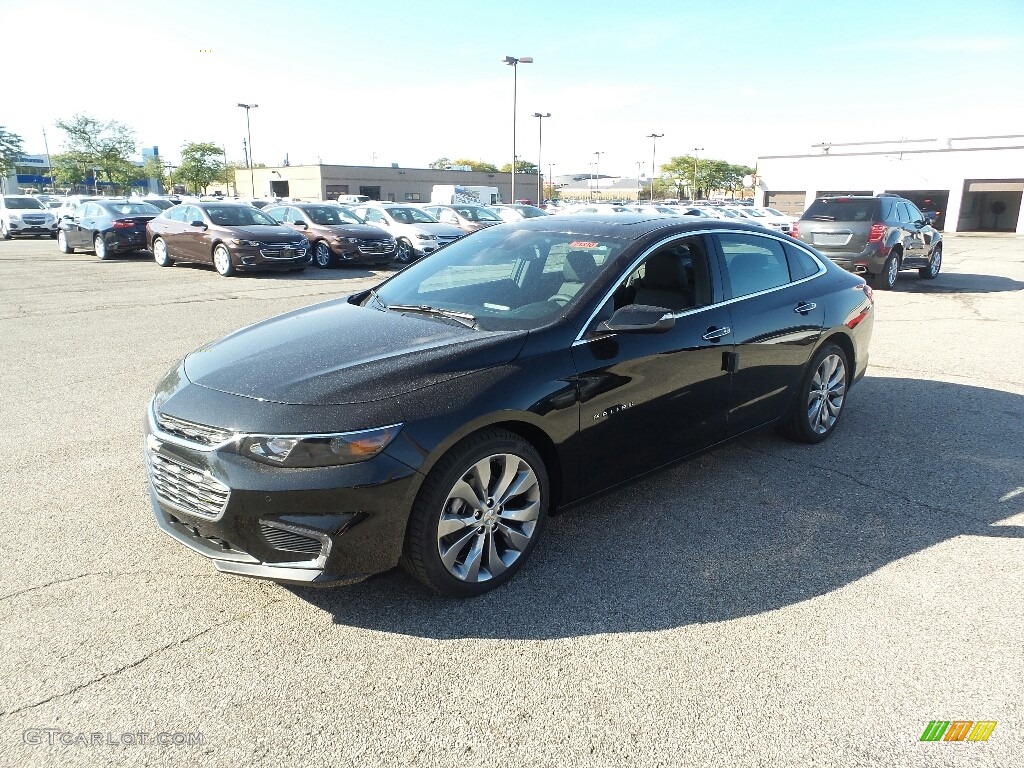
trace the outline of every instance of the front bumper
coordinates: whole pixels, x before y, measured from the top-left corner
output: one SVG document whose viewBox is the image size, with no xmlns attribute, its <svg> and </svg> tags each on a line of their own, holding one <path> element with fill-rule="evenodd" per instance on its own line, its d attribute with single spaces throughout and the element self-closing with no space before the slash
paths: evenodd
<svg viewBox="0 0 1024 768">
<path fill-rule="evenodd" d="M 144 447 L 151 505 L 158 527 L 178 542 L 212 561 L 218 571 L 294 584 L 351 584 L 396 565 L 401 552 L 408 515 L 423 476 L 385 452 L 358 464 L 312 469 L 292 469 L 267 466 L 236 453 L 231 445 L 220 448 L 199 447 L 159 429 L 151 408 L 146 423 Z"/>
<path fill-rule="evenodd" d="M 52 236 L 56 235 L 58 225 L 56 221 L 49 223 L 27 223 L 23 221 L 8 221 L 8 230 L 12 237 L 23 236 Z"/>
<path fill-rule="evenodd" d="M 236 267 L 243 269 L 249 268 L 270 269 L 293 269 L 311 264 L 311 248 L 306 244 L 301 246 L 284 250 L 273 250 L 244 246 L 233 246 L 229 247 Z"/>
<path fill-rule="evenodd" d="M 346 242 L 342 243 L 332 242 L 329 246 L 339 261 L 355 264 L 373 264 L 390 262 L 394 257 L 397 250 L 397 244 L 393 243 L 388 246 L 377 247 L 354 244 Z"/>
</svg>

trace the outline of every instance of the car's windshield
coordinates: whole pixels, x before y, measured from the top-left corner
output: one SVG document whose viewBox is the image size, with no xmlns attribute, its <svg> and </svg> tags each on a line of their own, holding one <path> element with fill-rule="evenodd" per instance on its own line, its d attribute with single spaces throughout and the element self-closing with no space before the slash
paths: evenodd
<svg viewBox="0 0 1024 768">
<path fill-rule="evenodd" d="M 147 204 L 157 207 L 158 209 L 165 210 L 173 206 L 173 204 L 171 201 L 164 199 L 151 199 L 146 201 Z"/>
<path fill-rule="evenodd" d="M 748 209 L 743 212 L 747 215 L 754 218 L 763 218 L 768 216 L 763 211 L 755 209 Z"/>
<path fill-rule="evenodd" d="M 445 309 L 472 315 L 483 330 L 519 330 L 540 327 L 560 315 L 597 280 L 605 265 L 621 251 L 629 241 L 574 233 L 511 230 L 495 227 L 485 229 L 452 244 L 404 270 L 378 289 L 377 295 L 384 305 L 402 305 Z M 365 305 L 384 308 L 369 298 Z"/>
<path fill-rule="evenodd" d="M 259 210 L 248 205 L 228 205 L 220 206 L 207 204 L 204 208 L 214 225 L 221 226 L 251 226 L 255 225 L 278 226 L 277 222 Z"/>
<path fill-rule="evenodd" d="M 357 216 L 345 209 L 335 206 L 319 206 L 315 207 L 306 207 L 302 209 L 309 217 L 314 224 L 321 225 L 330 225 L 357 224 L 362 222 Z"/>
<path fill-rule="evenodd" d="M 548 215 L 544 210 L 533 206 L 523 205 L 515 206 L 515 209 L 525 218 L 540 217 Z"/>
<path fill-rule="evenodd" d="M 4 196 L 5 206 L 9 209 L 45 209 L 45 206 L 37 199 L 29 197 Z"/>
<path fill-rule="evenodd" d="M 488 221 L 501 222 L 501 218 L 491 211 L 481 206 L 467 205 L 457 205 L 452 207 L 464 218 L 470 221 Z"/>
<path fill-rule="evenodd" d="M 390 207 L 385 210 L 395 221 L 406 224 L 419 223 L 438 223 L 437 219 L 421 209 L 409 207 Z"/>
<path fill-rule="evenodd" d="M 161 210 L 147 203 L 120 203 L 118 204 L 108 204 L 103 207 L 109 212 L 116 216 L 133 215 L 146 215 L 155 216 L 159 214 Z"/>
</svg>

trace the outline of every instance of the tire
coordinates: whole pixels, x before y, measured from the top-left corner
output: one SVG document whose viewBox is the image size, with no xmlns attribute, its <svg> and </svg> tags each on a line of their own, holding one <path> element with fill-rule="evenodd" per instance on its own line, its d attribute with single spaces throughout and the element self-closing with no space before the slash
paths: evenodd
<svg viewBox="0 0 1024 768">
<path fill-rule="evenodd" d="M 818 443 L 830 436 L 838 423 L 845 406 L 850 379 L 849 363 L 845 351 L 837 345 L 830 342 L 825 344 L 813 357 L 802 382 L 786 430 L 790 437 L 801 442 Z"/>
<path fill-rule="evenodd" d="M 919 268 L 919 276 L 923 279 L 935 279 L 938 275 L 941 269 L 942 259 L 942 253 L 941 244 L 934 249 L 927 267 Z"/>
<path fill-rule="evenodd" d="M 58 248 L 62 254 L 72 254 L 75 252 L 73 248 L 68 245 L 65 232 L 62 230 L 58 232 L 57 237 Z"/>
<path fill-rule="evenodd" d="M 222 244 L 218 244 L 214 249 L 213 258 L 215 268 L 220 275 L 224 277 L 229 277 L 234 275 L 236 271 L 231 259 L 230 252 L 227 247 Z"/>
<path fill-rule="evenodd" d="M 162 267 L 169 267 L 174 265 L 174 259 L 170 257 L 167 249 L 166 242 L 161 238 L 158 237 L 153 240 L 152 248 L 155 263 Z"/>
<path fill-rule="evenodd" d="M 899 252 L 894 249 L 884 263 L 881 273 L 872 276 L 872 287 L 880 289 L 891 290 L 895 285 L 898 277 L 899 265 Z"/>
<path fill-rule="evenodd" d="M 431 590 L 444 596 L 464 598 L 478 595 L 500 586 L 511 578 L 528 558 L 541 534 L 550 500 L 548 473 L 541 457 L 532 445 L 517 435 L 500 429 L 488 429 L 470 436 L 454 446 L 433 468 L 423 483 L 410 515 L 401 564 L 411 575 Z M 495 492 L 504 485 L 504 492 Z"/>
<path fill-rule="evenodd" d="M 11 234 L 6 223 L 0 221 L 0 237 L 4 240 L 11 240 Z"/>
<path fill-rule="evenodd" d="M 328 243 L 323 240 L 318 240 L 314 246 L 314 262 L 320 269 L 328 269 L 335 265 L 335 258 Z"/>
<path fill-rule="evenodd" d="M 395 260 L 402 264 L 410 264 L 415 258 L 415 253 L 411 242 L 405 238 L 400 238 L 397 242 L 397 248 L 395 256 Z"/>
<path fill-rule="evenodd" d="M 98 259 L 103 260 L 107 260 L 112 257 L 109 252 L 104 238 L 102 234 L 96 234 L 93 241 L 93 250 Z"/>
<path fill-rule="evenodd" d="M 50 234 L 50 239 L 57 239 L 58 235 L 56 232 Z"/>
</svg>

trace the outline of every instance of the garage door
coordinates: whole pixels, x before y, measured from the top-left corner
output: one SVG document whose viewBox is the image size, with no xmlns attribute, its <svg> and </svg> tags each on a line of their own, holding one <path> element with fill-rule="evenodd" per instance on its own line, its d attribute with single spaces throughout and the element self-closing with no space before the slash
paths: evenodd
<svg viewBox="0 0 1024 768">
<path fill-rule="evenodd" d="M 806 192 L 786 191 L 788 192 L 770 192 L 766 193 L 766 207 L 771 207 L 793 216 L 797 217 L 801 216 L 804 211 L 805 206 Z"/>
</svg>

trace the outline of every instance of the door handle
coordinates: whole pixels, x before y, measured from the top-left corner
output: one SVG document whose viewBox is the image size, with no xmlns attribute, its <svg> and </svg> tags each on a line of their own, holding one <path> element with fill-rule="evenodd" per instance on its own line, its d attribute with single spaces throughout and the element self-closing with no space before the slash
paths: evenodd
<svg viewBox="0 0 1024 768">
<path fill-rule="evenodd" d="M 800 302 L 794 310 L 795 312 L 800 314 L 805 315 L 816 308 L 816 304 L 812 302 Z"/>
<path fill-rule="evenodd" d="M 712 327 L 701 337 L 707 341 L 714 341 L 731 333 L 731 328 L 727 327 L 721 328 L 716 328 Z"/>
</svg>

